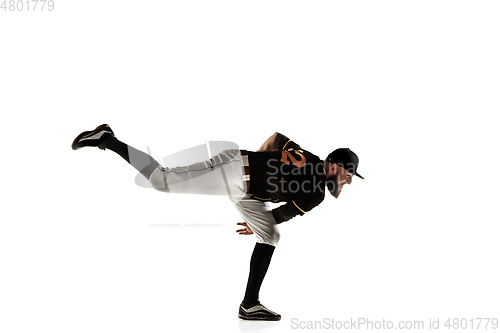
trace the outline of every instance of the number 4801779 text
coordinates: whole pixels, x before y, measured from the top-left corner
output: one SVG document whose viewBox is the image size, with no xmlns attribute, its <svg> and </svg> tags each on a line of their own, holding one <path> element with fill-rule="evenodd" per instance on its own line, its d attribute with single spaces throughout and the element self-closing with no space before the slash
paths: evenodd
<svg viewBox="0 0 500 333">
<path fill-rule="evenodd" d="M 7 11 L 54 11 L 54 0 L 3 0 L 0 6 L 0 10 Z"/>
</svg>

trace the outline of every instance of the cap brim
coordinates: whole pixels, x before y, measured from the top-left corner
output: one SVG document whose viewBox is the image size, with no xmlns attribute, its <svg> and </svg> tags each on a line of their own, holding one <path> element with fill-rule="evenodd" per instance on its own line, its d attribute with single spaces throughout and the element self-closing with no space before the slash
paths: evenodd
<svg viewBox="0 0 500 333">
<path fill-rule="evenodd" d="M 358 173 L 356 171 L 356 174 L 354 174 L 362 179 L 364 179 L 364 177 L 363 177 Z"/>
</svg>

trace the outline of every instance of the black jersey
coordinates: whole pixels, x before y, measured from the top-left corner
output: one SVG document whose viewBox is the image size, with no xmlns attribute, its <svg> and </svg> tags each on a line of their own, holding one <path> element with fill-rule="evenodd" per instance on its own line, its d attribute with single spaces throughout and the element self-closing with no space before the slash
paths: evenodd
<svg viewBox="0 0 500 333">
<path fill-rule="evenodd" d="M 288 220 L 297 215 L 302 215 L 322 202 L 325 195 L 326 176 L 324 168 L 324 161 L 315 155 L 303 149 L 284 135 L 278 134 L 275 141 L 278 151 L 258 152 L 248 152 L 250 176 L 250 183 L 249 194 L 252 198 L 263 201 L 282 202 L 287 203 L 276 208 L 272 212 L 277 224 Z"/>
</svg>

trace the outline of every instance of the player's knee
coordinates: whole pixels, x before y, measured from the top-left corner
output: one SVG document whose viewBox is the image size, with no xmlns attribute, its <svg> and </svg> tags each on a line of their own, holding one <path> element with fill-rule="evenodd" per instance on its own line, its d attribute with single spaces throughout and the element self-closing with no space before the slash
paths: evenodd
<svg viewBox="0 0 500 333">
<path fill-rule="evenodd" d="M 163 176 L 163 171 L 158 168 L 150 175 L 149 182 L 152 187 L 156 190 L 164 192 L 168 192 L 168 188 L 166 185 L 165 180 Z"/>
<path fill-rule="evenodd" d="M 278 245 L 280 238 L 280 233 L 278 229 L 276 228 L 273 233 L 272 236 L 272 243 L 273 243 L 272 245 L 276 247 Z"/>
</svg>

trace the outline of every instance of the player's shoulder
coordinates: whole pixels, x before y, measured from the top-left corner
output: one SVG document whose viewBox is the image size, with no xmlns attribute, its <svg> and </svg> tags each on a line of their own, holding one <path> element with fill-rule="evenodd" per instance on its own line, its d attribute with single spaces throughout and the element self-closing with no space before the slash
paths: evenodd
<svg viewBox="0 0 500 333">
<path fill-rule="evenodd" d="M 290 138 L 280 133 L 277 133 L 275 143 L 279 151 L 280 150 L 299 149 L 301 149 L 300 145 L 291 140 Z"/>
</svg>

